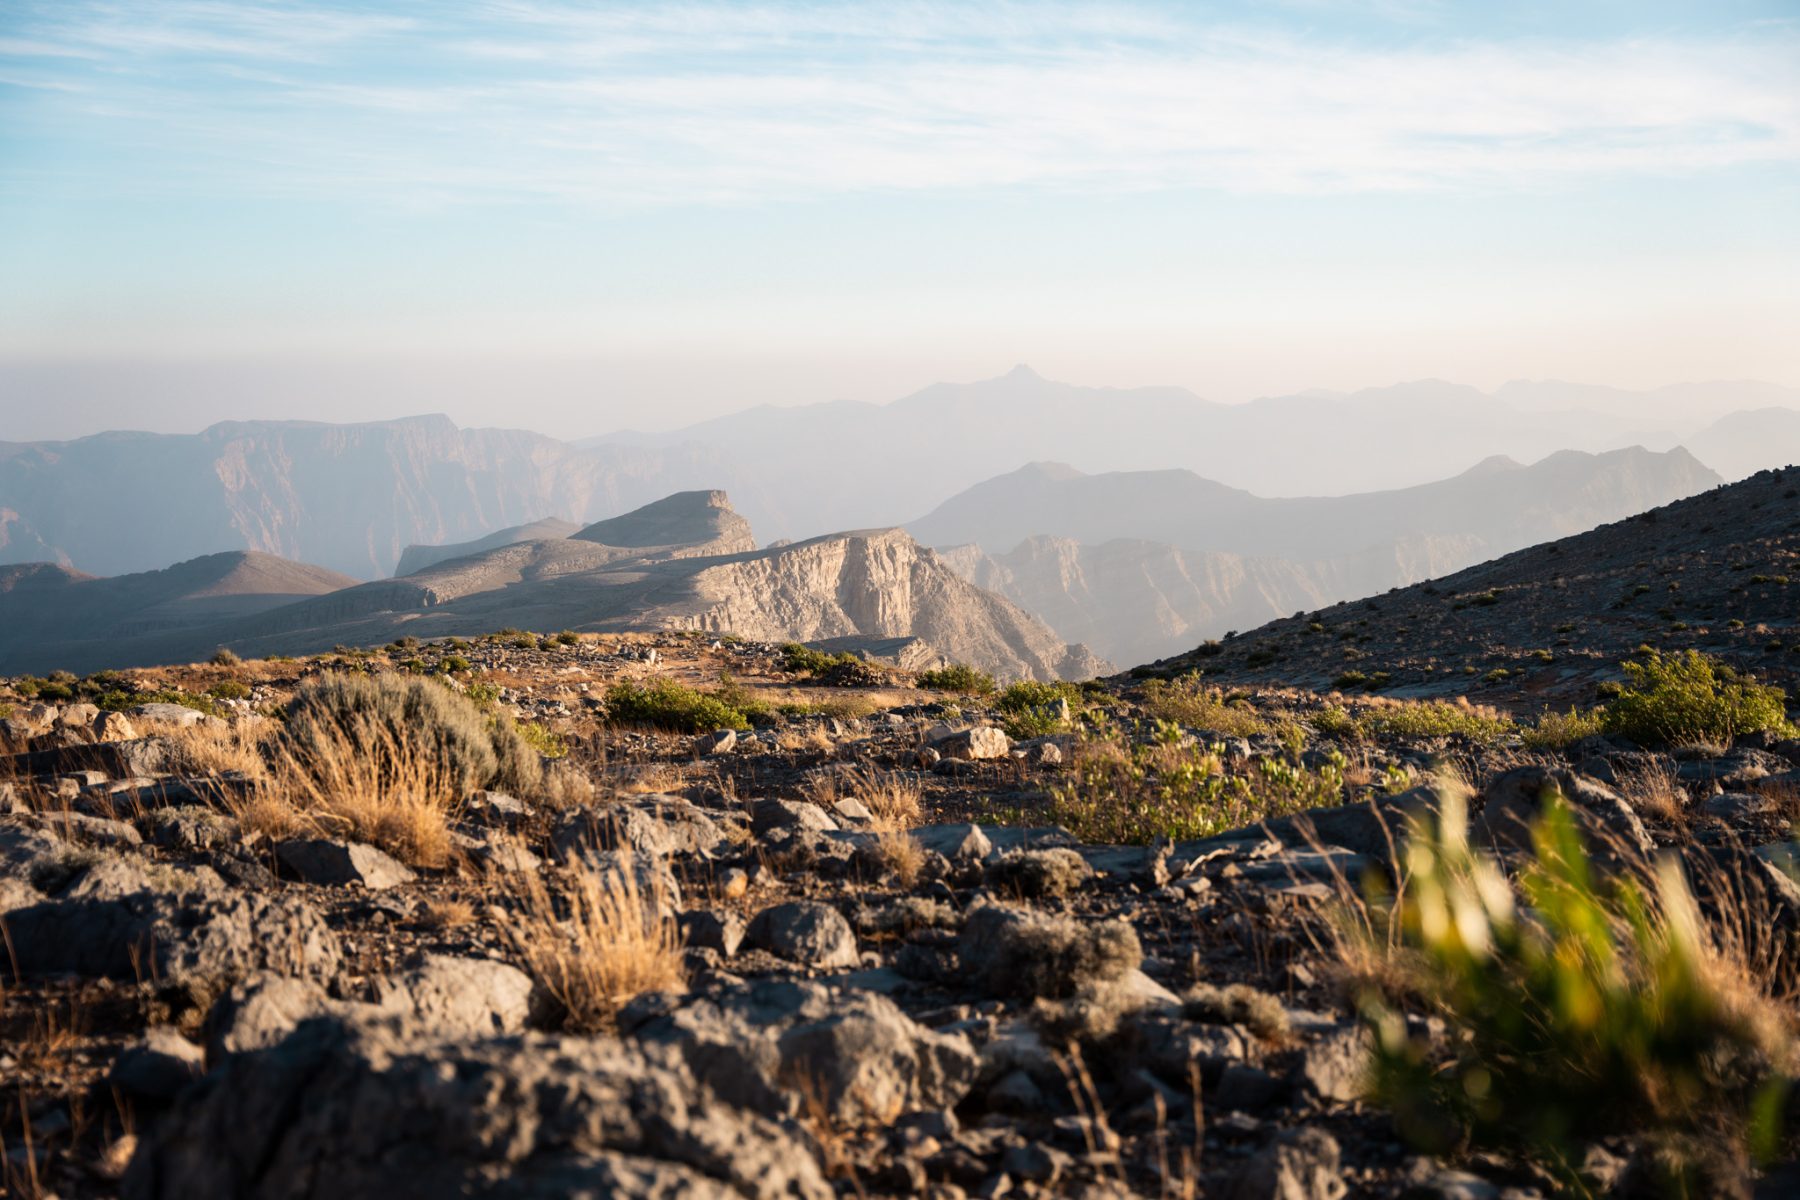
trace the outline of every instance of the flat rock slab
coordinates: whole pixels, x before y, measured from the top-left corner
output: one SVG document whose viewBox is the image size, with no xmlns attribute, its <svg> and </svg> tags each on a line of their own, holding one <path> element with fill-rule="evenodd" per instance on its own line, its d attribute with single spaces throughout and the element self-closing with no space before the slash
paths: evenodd
<svg viewBox="0 0 1800 1200">
<path fill-rule="evenodd" d="M 377 848 L 361 843 L 322 839 L 290 839 L 276 845 L 276 857 L 286 869 L 305 882 L 324 885 L 360 885 L 373 890 L 384 889 L 413 881 L 417 877 L 411 870 Z"/>
</svg>

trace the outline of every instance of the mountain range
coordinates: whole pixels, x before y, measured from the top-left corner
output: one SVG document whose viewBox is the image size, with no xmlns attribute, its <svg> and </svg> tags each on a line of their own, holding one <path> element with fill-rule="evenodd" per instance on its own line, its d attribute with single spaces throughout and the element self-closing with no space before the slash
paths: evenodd
<svg viewBox="0 0 1800 1200">
<path fill-rule="evenodd" d="M 971 663 L 1005 678 L 1088 678 L 1108 667 L 1083 647 L 1066 645 L 1038 618 L 963 579 L 900 529 L 835 534 L 759 550 L 750 528 L 721 491 L 680 493 L 562 536 L 513 541 L 434 563 L 404 577 L 364 583 L 252 552 L 215 555 L 161 571 L 97 580 L 55 565 L 12 567 L 0 576 L 0 671 L 79 670 L 197 660 L 224 646 L 246 655 L 309 653 L 342 644 L 372 645 L 408 635 L 429 638 L 487 633 L 500 628 L 594 631 L 688 629 L 767 640 L 921 640 L 946 659 Z"/>
<path fill-rule="evenodd" d="M 1685 442 L 1728 479 L 1793 458 L 1800 392 L 1754 383 L 1695 384 L 1640 393 L 1545 382 L 1509 384 L 1492 394 L 1435 380 L 1348 393 L 1309 392 L 1233 405 L 1211 403 L 1179 388 L 1089 388 L 1049 381 L 1022 367 L 993 380 L 931 386 L 887 405 L 848 403 L 750 410 L 663 434 L 617 433 L 578 444 L 513 430 L 460 429 L 443 416 L 343 425 L 302 422 L 231 422 L 189 435 L 112 432 L 64 442 L 0 443 L 0 563 L 50 561 L 100 576 L 136 573 L 226 550 L 258 551 L 371 580 L 396 571 L 408 547 L 468 543 L 554 514 L 579 526 L 677 492 L 723 488 L 765 538 L 805 538 L 845 528 L 888 527 L 916 518 L 960 492 L 1029 461 L 1070 461 L 1095 474 L 1180 469 L 1258 497 L 1317 496 L 1409 487 L 1454 476 L 1496 454 L 1532 463 L 1558 450 L 1668 449 Z"/>
<path fill-rule="evenodd" d="M 1034 464 L 956 495 L 907 528 L 965 576 L 1043 617 L 1065 638 L 1085 642 L 1115 662 L 1143 662 L 1173 654 L 1200 639 L 1257 625 L 1289 613 L 1433 578 L 1527 545 L 1582 531 L 1711 488 L 1722 480 L 1683 449 L 1660 453 L 1634 448 L 1595 455 L 1564 450 L 1529 466 L 1494 457 L 1451 479 L 1411 488 L 1325 499 L 1266 499 L 1180 471 L 1084 474 L 1064 464 Z"/>
</svg>

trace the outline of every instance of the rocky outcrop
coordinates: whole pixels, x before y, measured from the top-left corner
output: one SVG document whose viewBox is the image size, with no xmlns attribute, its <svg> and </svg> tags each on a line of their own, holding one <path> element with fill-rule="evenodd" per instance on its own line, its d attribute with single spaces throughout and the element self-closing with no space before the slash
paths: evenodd
<svg viewBox="0 0 1800 1200">
<path fill-rule="evenodd" d="M 415 544 L 406 546 L 394 571 L 395 577 L 403 577 L 447 561 L 522 542 L 570 537 L 582 528 L 579 524 L 554 517 L 550 517 L 526 524 L 513 526 L 471 541 L 433 545 Z"/>
</svg>

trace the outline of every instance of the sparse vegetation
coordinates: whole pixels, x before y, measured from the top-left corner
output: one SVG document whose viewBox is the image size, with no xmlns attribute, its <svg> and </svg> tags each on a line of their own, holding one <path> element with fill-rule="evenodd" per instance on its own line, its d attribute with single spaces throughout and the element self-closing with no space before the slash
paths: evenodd
<svg viewBox="0 0 1800 1200">
<path fill-rule="evenodd" d="M 1143 707 L 1148 714 L 1157 720 L 1171 722 L 1226 737 L 1247 737 L 1276 732 L 1276 725 L 1245 701 L 1230 696 L 1220 688 L 1207 685 L 1192 676 L 1173 680 L 1150 680 L 1143 685 Z"/>
<path fill-rule="evenodd" d="M 998 686 L 991 675 L 964 664 L 952 664 L 919 673 L 916 678 L 917 685 L 925 689 L 974 696 L 990 696 Z"/>
</svg>

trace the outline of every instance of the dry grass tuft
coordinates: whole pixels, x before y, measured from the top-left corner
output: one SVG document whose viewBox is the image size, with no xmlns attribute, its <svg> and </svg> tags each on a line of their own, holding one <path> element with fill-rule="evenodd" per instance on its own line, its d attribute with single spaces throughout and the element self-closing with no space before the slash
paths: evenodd
<svg viewBox="0 0 1800 1200">
<path fill-rule="evenodd" d="M 801 786 L 803 797 L 829 811 L 838 801 L 848 798 L 860 801 L 872 814 L 874 828 L 879 832 L 899 832 L 917 825 L 922 817 L 923 786 L 916 775 L 884 769 L 868 763 L 861 763 L 847 768 L 816 771 Z"/>
<path fill-rule="evenodd" d="M 275 749 L 268 776 L 234 811 L 245 833 L 262 833 L 274 839 L 304 833 L 369 842 L 414 866 L 437 868 L 448 864 L 452 849 L 448 823 L 463 798 L 457 781 L 430 747 L 372 722 L 355 733 L 332 726 L 315 731 L 303 747 L 283 743 Z"/>
<path fill-rule="evenodd" d="M 659 885 L 645 888 L 628 854 L 616 870 L 603 871 L 580 865 L 562 873 L 561 903 L 538 874 L 527 875 L 520 897 L 521 911 L 507 932 L 525 969 L 557 1004 L 564 1026 L 580 1033 L 609 1029 L 619 1009 L 642 992 L 685 988 L 681 940 Z"/>
<path fill-rule="evenodd" d="M 1653 764 L 1624 769 L 1617 774 L 1617 790 L 1637 812 L 1669 825 L 1684 826 L 1690 820 L 1689 797 L 1679 781 L 1677 767 L 1669 760 L 1658 760 Z"/>
<path fill-rule="evenodd" d="M 879 834 L 875 846 L 880 861 L 896 878 L 903 887 L 910 888 L 918 881 L 925 862 L 925 853 L 921 844 L 908 833 L 898 829 L 884 831 Z"/>
</svg>

